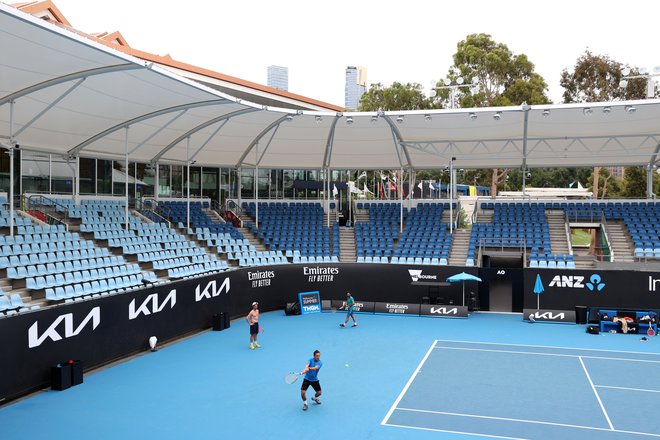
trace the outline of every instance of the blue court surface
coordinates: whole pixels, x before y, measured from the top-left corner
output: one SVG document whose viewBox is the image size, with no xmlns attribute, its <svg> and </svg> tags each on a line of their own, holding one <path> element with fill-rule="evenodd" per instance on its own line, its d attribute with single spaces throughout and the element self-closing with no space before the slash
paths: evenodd
<svg viewBox="0 0 660 440">
<path fill-rule="evenodd" d="M 64 391 L 44 391 L 0 407 L 0 430 L 3 439 L 70 439 L 87 438 L 216 439 L 233 438 L 288 439 L 306 438 L 323 439 L 464 439 L 487 438 L 552 439 L 643 439 L 660 437 L 660 354 L 660 337 L 641 343 L 639 335 L 587 335 L 582 325 L 523 323 L 521 315 L 476 313 L 465 319 L 433 318 L 358 314 L 359 328 L 338 328 L 345 316 L 340 312 L 288 317 L 280 311 L 261 314 L 264 333 L 259 336 L 261 349 L 249 350 L 248 324 L 243 320 L 232 321 L 230 329 L 220 332 L 207 331 L 86 375 L 84 384 Z M 310 402 L 309 411 L 303 411 L 298 382 L 287 386 L 283 379 L 287 372 L 300 371 L 317 348 L 324 364 L 318 375 L 324 392 L 321 406 Z"/>
</svg>

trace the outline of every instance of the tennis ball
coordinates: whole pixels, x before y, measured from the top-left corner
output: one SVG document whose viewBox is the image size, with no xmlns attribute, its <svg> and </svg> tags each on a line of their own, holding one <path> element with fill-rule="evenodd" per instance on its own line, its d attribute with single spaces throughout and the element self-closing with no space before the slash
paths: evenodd
<svg viewBox="0 0 660 440">
<path fill-rule="evenodd" d="M 349 368 L 349 364 L 345 364 L 345 367 L 348 368 Z"/>
</svg>

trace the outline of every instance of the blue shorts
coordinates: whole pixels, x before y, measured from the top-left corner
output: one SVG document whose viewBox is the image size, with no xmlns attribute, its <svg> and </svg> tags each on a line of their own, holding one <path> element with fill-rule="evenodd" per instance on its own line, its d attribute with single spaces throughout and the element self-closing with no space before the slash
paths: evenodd
<svg viewBox="0 0 660 440">
<path fill-rule="evenodd" d="M 354 310 L 353 307 L 351 307 L 347 309 L 347 316 L 352 316 L 354 314 Z"/>
</svg>

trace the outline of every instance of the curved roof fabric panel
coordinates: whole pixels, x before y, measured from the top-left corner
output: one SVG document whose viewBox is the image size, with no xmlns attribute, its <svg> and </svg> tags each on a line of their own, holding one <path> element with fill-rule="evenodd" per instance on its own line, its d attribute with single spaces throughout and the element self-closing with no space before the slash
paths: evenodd
<svg viewBox="0 0 660 440">
<path fill-rule="evenodd" d="M 660 139 L 660 100 L 604 103 L 399 112 L 342 113 L 270 108 L 238 99 L 106 46 L 84 36 L 39 19 L 0 3 L 0 33 L 4 57 L 0 67 L 0 141 L 6 149 L 13 142 L 25 149 L 62 155 L 123 158 L 127 150 L 131 160 L 216 166 L 309 169 L 353 169 L 442 168 L 454 157 L 456 166 L 461 168 L 624 165 L 645 165 L 657 161 Z"/>
</svg>

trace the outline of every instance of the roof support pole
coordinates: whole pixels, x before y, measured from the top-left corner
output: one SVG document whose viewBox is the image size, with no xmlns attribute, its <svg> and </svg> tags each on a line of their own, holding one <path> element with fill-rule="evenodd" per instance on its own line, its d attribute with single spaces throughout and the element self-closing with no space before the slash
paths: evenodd
<svg viewBox="0 0 660 440">
<path fill-rule="evenodd" d="M 654 198 L 653 189 L 653 177 L 656 166 L 658 162 L 658 154 L 660 151 L 660 141 L 656 146 L 654 153 L 647 167 L 647 198 L 649 199 Z"/>
<path fill-rule="evenodd" d="M 325 168 L 324 171 L 325 171 L 324 178 L 324 199 L 326 200 L 327 216 L 326 215 L 327 221 L 327 225 L 328 229 L 330 226 L 330 208 L 329 185 L 329 174 L 330 176 L 329 168 Z"/>
<path fill-rule="evenodd" d="M 242 170 L 240 166 L 236 169 L 236 177 L 237 183 L 236 181 L 238 205 L 240 209 L 241 208 L 242 208 L 241 202 L 242 188 L 242 178 L 241 180 Z"/>
<path fill-rule="evenodd" d="M 400 177 L 398 183 L 399 196 L 400 212 L 400 234 L 402 233 L 403 229 L 403 167 L 400 167 Z"/>
<path fill-rule="evenodd" d="M 9 132 L 9 147 L 8 151 L 9 159 L 10 176 L 9 189 L 9 220 L 10 236 L 14 236 L 14 205 L 13 201 L 14 195 L 14 154 L 16 145 L 13 134 L 13 121 L 15 100 L 11 100 L 10 103 Z"/>
<path fill-rule="evenodd" d="M 186 163 L 187 169 L 186 184 L 187 194 L 186 198 L 187 214 L 187 224 L 186 226 L 187 230 L 190 229 L 190 156 L 189 152 L 190 146 L 190 138 L 188 136 L 186 146 Z"/>
<path fill-rule="evenodd" d="M 259 224 L 259 206 L 258 183 L 258 172 L 259 150 L 259 142 L 256 142 L 255 147 L 255 168 L 253 169 L 254 175 L 253 183 L 255 203 L 256 214 L 255 219 L 255 226 L 258 230 Z"/>
<path fill-rule="evenodd" d="M 522 108 L 524 115 L 523 140 L 523 161 L 521 171 L 522 169 L 522 193 L 523 197 L 525 196 L 527 171 L 527 152 L 528 124 L 528 120 L 530 107 L 527 103 L 523 103 Z"/>
<path fill-rule="evenodd" d="M 75 160 L 75 168 L 74 181 L 73 179 L 74 185 L 74 203 L 77 204 L 79 203 L 80 193 L 79 185 L 80 179 L 80 157 L 76 155 Z"/>
<path fill-rule="evenodd" d="M 125 173 L 125 228 L 127 232 L 130 229 L 129 226 L 128 214 L 129 210 L 129 193 L 128 189 L 129 187 L 128 182 L 129 174 L 128 151 L 128 136 L 129 128 L 127 125 L 125 128 L 125 165 L 124 169 Z"/>
<path fill-rule="evenodd" d="M 156 204 L 157 205 L 159 198 L 160 187 L 159 178 L 160 178 L 159 173 L 159 165 L 157 161 L 154 165 L 155 167 L 155 185 L 154 192 Z M 154 209 L 156 208 L 155 206 Z"/>
</svg>

